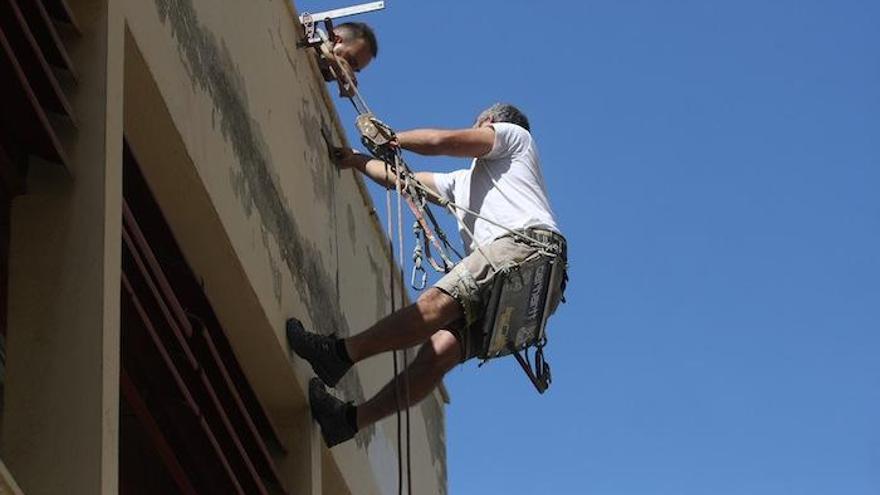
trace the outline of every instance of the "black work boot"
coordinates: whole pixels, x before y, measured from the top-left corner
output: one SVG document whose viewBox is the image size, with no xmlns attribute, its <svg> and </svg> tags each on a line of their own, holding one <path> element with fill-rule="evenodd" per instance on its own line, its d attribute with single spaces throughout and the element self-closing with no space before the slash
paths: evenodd
<svg viewBox="0 0 880 495">
<path fill-rule="evenodd" d="M 286 331 L 289 348 L 299 356 L 308 361 L 319 378 L 327 385 L 331 387 L 335 386 L 341 378 L 352 366 L 352 362 L 341 355 L 337 349 L 340 342 L 335 336 L 325 336 L 306 331 L 298 319 L 292 318 L 286 322 Z"/>
<path fill-rule="evenodd" d="M 309 401 L 312 415 L 319 424 L 326 446 L 331 447 L 353 438 L 357 431 L 356 426 L 351 420 L 350 411 L 353 407 L 351 403 L 344 402 L 329 394 L 320 379 L 312 378 L 309 383 Z"/>
</svg>

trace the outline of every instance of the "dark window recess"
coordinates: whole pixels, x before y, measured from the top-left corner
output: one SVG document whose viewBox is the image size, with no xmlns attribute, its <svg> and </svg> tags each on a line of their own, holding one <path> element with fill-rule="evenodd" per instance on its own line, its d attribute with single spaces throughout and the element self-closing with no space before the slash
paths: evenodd
<svg viewBox="0 0 880 495">
<path fill-rule="evenodd" d="M 0 0 L 0 109 L 0 135 L 5 154 L 13 159 L 17 174 L 23 170 L 30 155 L 38 156 L 46 160 L 68 166 L 68 159 L 57 134 L 57 126 L 75 126 L 75 117 L 72 105 L 68 97 L 70 86 L 76 82 L 77 75 L 65 45 L 65 38 L 77 35 L 76 23 L 65 0 Z M 60 26 L 68 26 L 64 34 L 58 31 Z"/>
<path fill-rule="evenodd" d="M 0 0 L 0 23 L 8 42 L 15 54 L 23 72 L 35 94 L 40 105 L 45 109 L 72 119 L 73 115 L 73 110 L 62 89 L 56 75 L 48 64 L 44 50 L 48 53 L 52 45 L 41 46 L 37 41 L 32 28 L 19 5 L 17 0 Z M 42 25 L 46 25 L 41 18 L 31 19 Z"/>
<path fill-rule="evenodd" d="M 120 442 L 120 491 L 124 494 L 185 493 L 285 494 L 272 458 L 285 455 L 278 436 L 249 384 L 215 315 L 195 275 L 187 264 L 143 178 L 127 144 L 124 153 L 124 198 L 121 283 L 122 351 Z"/>
<path fill-rule="evenodd" d="M 2 408 L 3 388 L 5 377 L 8 287 L 8 258 L 10 227 L 10 205 L 15 196 L 23 193 L 28 161 L 32 155 L 67 166 L 68 159 L 56 132 L 56 126 L 75 126 L 75 116 L 67 95 L 68 86 L 76 83 L 77 75 L 63 40 L 80 33 L 66 0 L 0 0 L 0 412 Z M 59 33 L 60 26 L 67 34 Z"/>
</svg>

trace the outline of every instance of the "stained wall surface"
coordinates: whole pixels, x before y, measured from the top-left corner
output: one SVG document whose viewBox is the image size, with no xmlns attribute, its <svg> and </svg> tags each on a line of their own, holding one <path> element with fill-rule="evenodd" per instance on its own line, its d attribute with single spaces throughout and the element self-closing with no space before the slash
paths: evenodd
<svg viewBox="0 0 880 495">
<path fill-rule="evenodd" d="M 308 417 L 304 391 L 311 370 L 286 352 L 283 321 L 292 315 L 319 333 L 346 335 L 359 331 L 390 311 L 388 248 L 361 180 L 350 171 L 338 172 L 328 159 L 327 143 L 345 143 L 332 100 L 308 51 L 295 47 L 300 31 L 294 8 L 282 0 L 243 2 L 228 0 L 125 0 L 122 5 L 125 21 L 124 133 L 190 265 L 200 279 L 250 381 L 288 444 L 289 458 L 280 461 L 292 487 L 315 493 L 344 486 L 353 493 L 395 493 L 397 488 L 396 424 L 392 418 L 360 433 L 354 441 L 325 452 Z M 445 493 L 446 476 L 443 402 L 438 392 L 411 410 L 413 481 L 419 493 Z M 358 365 L 337 387 L 341 398 L 358 402 L 374 393 L 391 378 L 391 357 L 381 356 Z"/>
</svg>

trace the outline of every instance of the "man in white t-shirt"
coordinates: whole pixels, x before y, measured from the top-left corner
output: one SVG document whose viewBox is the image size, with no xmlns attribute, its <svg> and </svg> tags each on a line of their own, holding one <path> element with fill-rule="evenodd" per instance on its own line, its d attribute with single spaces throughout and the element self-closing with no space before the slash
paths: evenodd
<svg viewBox="0 0 880 495">
<path fill-rule="evenodd" d="M 415 303 L 390 315 L 363 332 L 344 339 L 307 332 L 296 319 L 287 322 L 287 337 L 291 349 L 310 363 L 319 378 L 310 382 L 310 402 L 313 414 L 320 424 L 325 441 L 330 446 L 352 438 L 357 431 L 395 412 L 398 406 L 393 380 L 372 398 L 357 406 L 338 400 L 326 391 L 324 384 L 332 387 L 357 362 L 380 353 L 422 345 L 408 369 L 408 406 L 418 403 L 440 383 L 444 375 L 457 364 L 476 356 L 483 335 L 481 331 L 487 296 L 497 267 L 520 262 L 535 254 L 539 248 L 509 233 L 509 229 L 554 246 L 565 257 L 565 243 L 549 203 L 536 146 L 526 116 L 512 105 L 496 104 L 480 114 L 473 128 L 457 130 L 421 129 L 397 133 L 397 145 L 418 154 L 474 158 L 470 168 L 447 173 L 417 172 L 416 177 L 439 197 L 470 209 L 496 224 L 460 211 L 461 233 L 467 252 L 466 257 L 432 287 L 423 292 Z M 346 150 L 339 150 L 338 166 L 343 169 L 355 168 L 382 186 L 395 187 L 384 162 Z M 561 298 L 562 287 L 551 287 L 552 312 Z"/>
</svg>

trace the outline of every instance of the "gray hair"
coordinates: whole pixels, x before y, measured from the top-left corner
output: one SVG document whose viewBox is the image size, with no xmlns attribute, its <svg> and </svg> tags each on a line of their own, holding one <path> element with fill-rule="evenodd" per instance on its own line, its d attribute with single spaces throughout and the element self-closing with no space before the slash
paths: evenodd
<svg viewBox="0 0 880 495">
<path fill-rule="evenodd" d="M 512 105 L 504 103 L 497 103 L 480 113 L 477 119 L 478 122 L 491 118 L 492 122 L 503 123 L 501 122 L 511 123 L 519 126 L 530 132 L 530 126 L 528 118 L 516 107 Z"/>
</svg>

